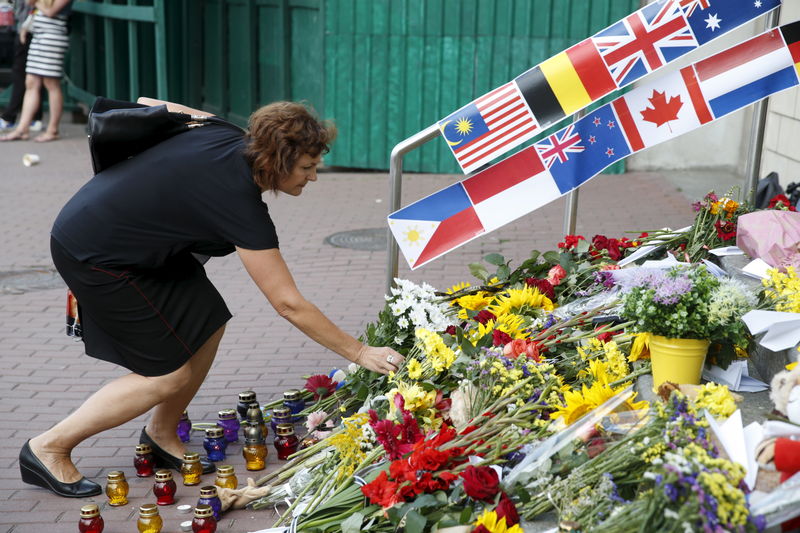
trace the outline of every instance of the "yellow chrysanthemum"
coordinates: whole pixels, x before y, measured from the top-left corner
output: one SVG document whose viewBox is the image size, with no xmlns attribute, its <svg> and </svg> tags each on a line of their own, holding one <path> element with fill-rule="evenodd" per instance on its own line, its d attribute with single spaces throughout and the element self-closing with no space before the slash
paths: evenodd
<svg viewBox="0 0 800 533">
<path fill-rule="evenodd" d="M 783 312 L 787 312 L 800 313 L 800 278 L 798 278 L 795 268 L 790 266 L 786 268 L 786 273 L 782 273 L 775 269 L 770 269 L 768 272 L 769 278 L 762 281 L 765 288 L 764 294 L 775 303 L 775 310 Z"/>
<path fill-rule="evenodd" d="M 564 393 L 564 406 L 557 406 L 557 411 L 550 415 L 551 419 L 563 418 L 565 424 L 570 425 L 585 414 L 601 405 L 621 391 L 623 388 L 612 389 L 605 384 L 598 382 L 594 382 L 591 387 L 582 386 L 580 391 L 575 390 Z M 624 402 L 624 404 L 617 410 L 635 410 L 648 408 L 649 404 L 645 401 L 635 402 L 636 392 L 632 397 Z"/>
<path fill-rule="evenodd" d="M 707 409 L 713 416 L 726 418 L 732 415 L 737 409 L 735 401 L 727 386 L 721 385 L 711 382 L 702 386 L 699 390 L 694 402 L 697 409 Z"/>
<path fill-rule="evenodd" d="M 510 289 L 498 295 L 488 310 L 498 317 L 508 314 L 528 315 L 536 312 L 537 310 L 542 309 L 549 312 L 553 310 L 554 306 L 551 300 L 545 296 L 535 288 L 527 286 L 521 289 Z"/>
<path fill-rule="evenodd" d="M 415 358 L 413 358 L 408 361 L 407 368 L 408 374 L 411 379 L 417 380 L 421 378 L 422 374 L 422 366 L 420 362 Z"/>
<path fill-rule="evenodd" d="M 439 335 L 423 328 L 419 328 L 415 332 L 416 337 L 421 341 L 423 350 L 426 356 L 426 360 L 435 371 L 439 373 L 449 368 L 456 361 L 456 356 L 452 349 L 447 346 Z"/>
<path fill-rule="evenodd" d="M 510 527 L 506 525 L 506 519 L 505 517 L 498 519 L 496 511 L 485 510 L 478 518 L 474 525 L 476 528 L 482 525 L 491 533 L 524 533 L 524 530 L 517 524 Z"/>
<path fill-rule="evenodd" d="M 361 447 L 363 435 L 362 427 L 369 422 L 369 416 L 365 413 L 361 413 L 342 419 L 342 423 L 343 431 L 335 433 L 328 440 L 331 445 L 335 448 L 339 455 L 337 479 L 341 479 L 350 476 L 354 473 L 355 469 L 366 458 L 366 453 Z"/>
</svg>

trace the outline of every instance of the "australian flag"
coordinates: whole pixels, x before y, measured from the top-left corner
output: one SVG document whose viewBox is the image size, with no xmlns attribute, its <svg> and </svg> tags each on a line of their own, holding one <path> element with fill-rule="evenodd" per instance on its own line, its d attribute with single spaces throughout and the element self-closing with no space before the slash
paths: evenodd
<svg viewBox="0 0 800 533">
<path fill-rule="evenodd" d="M 720 35 L 736 28 L 747 22 L 780 6 L 782 0 L 681 0 L 681 5 L 697 40 L 701 45 L 715 38 Z"/>
<path fill-rule="evenodd" d="M 598 33 L 592 38 L 619 88 L 631 83 L 677 58 L 697 48 L 698 44 L 686 20 L 681 4 L 672 0 L 658 0 L 630 15 L 621 21 Z M 726 2 L 739 3 L 734 0 L 723 0 Z"/>
<path fill-rule="evenodd" d="M 611 105 L 607 104 L 599 108 L 563 130 L 555 134 L 556 139 L 564 139 L 564 145 L 568 141 L 584 149 L 579 151 L 563 151 L 553 156 L 549 170 L 561 193 L 564 194 L 584 183 L 613 163 L 625 157 L 631 153 L 627 140 Z M 535 144 L 537 151 L 541 154 L 549 153 L 554 150 L 552 141 L 548 138 Z M 565 135 L 570 129 L 570 136 Z"/>
</svg>

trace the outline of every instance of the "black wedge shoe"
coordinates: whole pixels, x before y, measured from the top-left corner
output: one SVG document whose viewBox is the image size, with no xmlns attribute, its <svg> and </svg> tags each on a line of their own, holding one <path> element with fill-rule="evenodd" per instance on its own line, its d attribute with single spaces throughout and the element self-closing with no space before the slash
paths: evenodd
<svg viewBox="0 0 800 533">
<path fill-rule="evenodd" d="M 72 483 L 65 483 L 58 480 L 53 475 L 41 462 L 32 451 L 28 440 L 21 450 L 19 457 L 20 471 L 23 482 L 45 488 L 60 496 L 70 498 L 81 498 L 95 496 L 103 493 L 100 485 L 84 478 Z"/>
<path fill-rule="evenodd" d="M 164 467 L 180 471 L 183 460 L 169 453 L 161 448 L 146 432 L 146 428 L 143 428 L 140 437 L 140 444 L 146 444 L 150 445 L 157 466 Z M 205 474 L 212 473 L 216 471 L 214 463 L 205 458 L 201 458 L 199 463 L 203 466 L 202 473 Z"/>
</svg>

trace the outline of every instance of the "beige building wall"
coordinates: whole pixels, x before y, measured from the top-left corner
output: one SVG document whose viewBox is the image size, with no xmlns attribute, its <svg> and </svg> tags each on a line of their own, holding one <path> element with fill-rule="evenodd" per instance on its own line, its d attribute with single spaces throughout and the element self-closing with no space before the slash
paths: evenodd
<svg viewBox="0 0 800 533">
<path fill-rule="evenodd" d="M 791 182 L 800 182 L 800 89 L 794 88 L 774 96 L 770 99 L 761 169 L 761 178 L 772 171 L 779 172 L 781 183 L 784 187 Z M 787 23 L 800 19 L 800 2 L 793 0 L 784 3 L 781 15 L 781 23 Z"/>
</svg>

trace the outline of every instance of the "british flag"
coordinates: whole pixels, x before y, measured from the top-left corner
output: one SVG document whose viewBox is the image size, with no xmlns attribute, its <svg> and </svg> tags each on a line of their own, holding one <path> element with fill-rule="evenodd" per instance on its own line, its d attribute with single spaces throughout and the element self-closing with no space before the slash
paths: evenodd
<svg viewBox="0 0 800 533">
<path fill-rule="evenodd" d="M 555 162 L 566 163 L 569 159 L 569 153 L 579 153 L 585 151 L 585 146 L 581 145 L 581 136 L 575 132 L 575 126 L 571 125 L 565 129 L 550 136 L 536 144 L 536 149 L 547 168 L 551 168 Z"/>
<path fill-rule="evenodd" d="M 710 7 L 710 0 L 680 0 L 680 5 L 684 10 L 687 18 L 691 16 L 698 7 L 702 10 L 704 10 Z"/>
<path fill-rule="evenodd" d="M 592 38 L 619 88 L 623 87 L 698 47 L 698 43 L 681 6 L 688 0 L 658 0 L 597 34 Z M 707 3 L 708 0 L 694 0 Z"/>
</svg>

